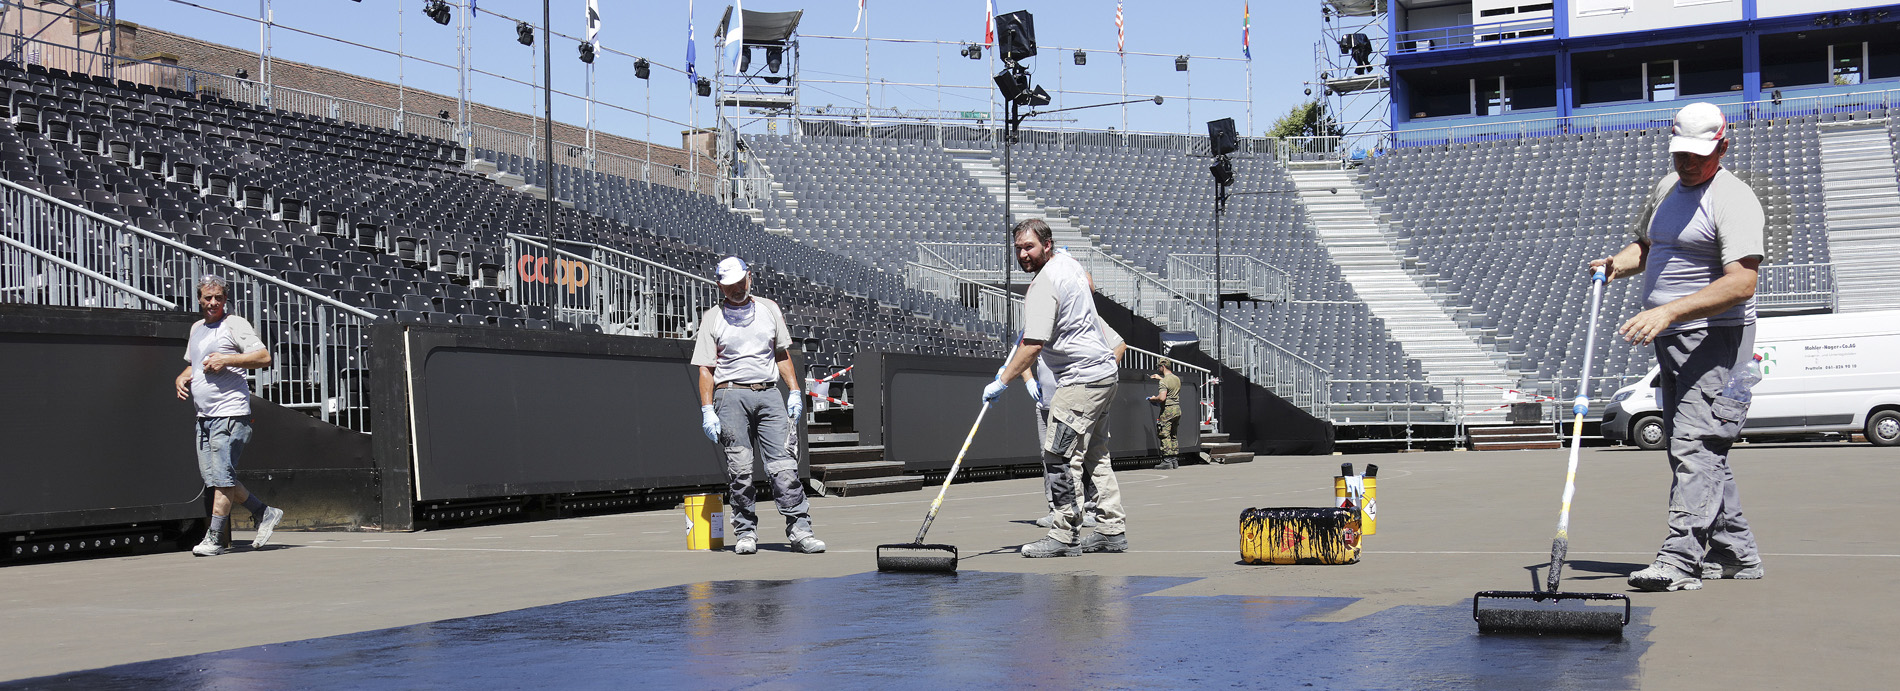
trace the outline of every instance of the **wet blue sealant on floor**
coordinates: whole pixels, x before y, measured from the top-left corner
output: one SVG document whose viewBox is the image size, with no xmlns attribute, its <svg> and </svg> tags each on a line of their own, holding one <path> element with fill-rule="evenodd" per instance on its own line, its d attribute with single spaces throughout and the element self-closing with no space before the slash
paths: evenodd
<svg viewBox="0 0 1900 691">
<path fill-rule="evenodd" d="M 1313 622 L 1356 601 L 1352 598 L 1146 596 L 1192 580 L 1181 578 L 965 572 L 955 575 L 873 573 L 825 579 L 705 582 L 404 627 L 167 659 L 0 684 L 0 688 L 408 689 L 415 688 L 615 688 L 659 686 L 705 689 L 773 687 L 842 689 L 907 687 L 1479 689 L 1597 689 L 1634 687 L 1649 630 L 1640 609 L 1621 639 L 1478 636 L 1468 605 L 1399 606 L 1345 622 Z"/>
</svg>

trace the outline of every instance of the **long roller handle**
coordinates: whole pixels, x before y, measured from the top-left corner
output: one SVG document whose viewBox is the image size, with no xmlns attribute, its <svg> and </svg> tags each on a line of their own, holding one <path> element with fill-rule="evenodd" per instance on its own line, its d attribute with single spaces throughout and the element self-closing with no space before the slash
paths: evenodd
<svg viewBox="0 0 1900 691">
<path fill-rule="evenodd" d="M 921 544 L 936 515 L 959 469 L 964 456 L 973 440 L 983 418 L 990 406 L 990 402 L 986 401 L 983 405 L 976 420 L 962 445 L 951 468 L 945 478 L 939 493 L 933 501 L 913 544 Z"/>
<path fill-rule="evenodd" d="M 1567 555 L 1567 533 L 1570 510 L 1575 491 L 1575 477 L 1579 460 L 1582 424 L 1589 407 L 1588 387 L 1602 292 L 1607 276 L 1604 268 L 1599 267 L 1592 279 L 1592 302 L 1588 330 L 1586 334 L 1586 348 L 1577 394 L 1573 402 L 1573 430 L 1564 491 L 1556 535 L 1553 541 L 1550 566 L 1547 571 L 1546 592 L 1557 592 L 1563 563 Z"/>
</svg>

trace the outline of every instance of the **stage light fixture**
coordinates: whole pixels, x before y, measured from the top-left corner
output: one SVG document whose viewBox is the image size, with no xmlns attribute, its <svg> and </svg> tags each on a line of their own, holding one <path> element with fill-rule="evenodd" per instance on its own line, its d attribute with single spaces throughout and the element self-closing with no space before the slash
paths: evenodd
<svg viewBox="0 0 1900 691">
<path fill-rule="evenodd" d="M 711 82 L 708 78 L 702 77 L 696 81 L 696 92 L 699 96 L 704 97 L 710 96 L 712 88 Z"/>
<path fill-rule="evenodd" d="M 752 51 L 750 47 L 741 47 L 740 52 L 740 61 L 739 72 L 742 73 L 749 71 L 751 60 Z"/>
<path fill-rule="evenodd" d="M 236 72 L 235 76 L 239 79 L 249 79 L 249 74 L 247 70 L 243 68 L 239 68 Z"/>
<path fill-rule="evenodd" d="M 578 46 L 579 58 L 583 63 L 592 64 L 596 56 L 594 47 L 591 43 L 583 41 Z"/>
<path fill-rule="evenodd" d="M 650 64 L 645 58 L 637 58 L 634 64 L 634 71 L 636 78 L 644 80 L 649 78 L 650 74 Z"/>
<path fill-rule="evenodd" d="M 1188 62 L 1189 60 L 1187 56 L 1178 56 L 1175 60 L 1175 71 L 1182 72 L 1188 71 Z"/>
<path fill-rule="evenodd" d="M 974 44 L 969 44 L 959 53 L 970 60 L 982 60 L 982 48 Z"/>
<path fill-rule="evenodd" d="M 1083 66 L 1087 64 L 1087 55 L 1085 51 L 1079 49 L 1074 51 L 1074 65 Z"/>
<path fill-rule="evenodd" d="M 1222 187 L 1230 186 L 1234 181 L 1234 172 L 1230 161 L 1224 158 L 1220 158 L 1214 165 L 1209 168 L 1217 184 Z"/>
<path fill-rule="evenodd" d="M 532 46 L 535 40 L 535 33 L 533 27 L 525 22 L 517 22 L 516 31 L 517 42 L 525 46 Z"/>
<path fill-rule="evenodd" d="M 452 13 L 447 3 L 442 0 L 430 0 L 425 6 L 423 13 L 438 24 L 443 25 L 449 24 L 452 19 Z"/>
<path fill-rule="evenodd" d="M 1051 97 L 1044 88 L 1038 85 L 1032 90 L 1024 96 L 1023 104 L 1033 107 L 1044 106 L 1049 105 L 1052 101 Z"/>
<path fill-rule="evenodd" d="M 784 50 L 782 47 L 772 46 L 765 48 L 767 67 L 770 72 L 776 74 L 780 72 L 783 66 Z"/>
<path fill-rule="evenodd" d="M 450 113 L 447 109 L 443 109 L 438 111 L 438 118 L 444 120 L 450 119 Z"/>
<path fill-rule="evenodd" d="M 1037 55 L 1037 48 L 1033 18 L 1029 11 L 1020 10 L 995 17 L 996 45 L 1004 62 L 1016 62 Z"/>
<path fill-rule="evenodd" d="M 995 75 L 994 82 L 998 88 L 1000 93 L 1006 101 L 1018 102 L 1029 87 L 1028 75 L 1007 69 Z"/>
</svg>

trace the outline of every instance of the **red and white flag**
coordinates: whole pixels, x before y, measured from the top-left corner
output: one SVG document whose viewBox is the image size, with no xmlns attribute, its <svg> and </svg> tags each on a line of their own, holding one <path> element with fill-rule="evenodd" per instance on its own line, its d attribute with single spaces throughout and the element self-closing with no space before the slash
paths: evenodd
<svg viewBox="0 0 1900 691">
<path fill-rule="evenodd" d="M 1115 17 L 1115 24 L 1117 28 L 1117 44 L 1118 52 L 1125 52 L 1125 34 L 1122 1 L 1118 0 Z"/>
<path fill-rule="evenodd" d="M 984 43 L 985 46 L 993 46 L 995 39 L 994 19 L 995 13 L 994 0 L 985 0 L 986 10 L 986 15 L 984 33 L 985 38 Z"/>
<path fill-rule="evenodd" d="M 859 0 L 858 7 L 857 21 L 854 25 L 853 33 L 859 31 L 863 24 L 866 0 Z"/>
</svg>

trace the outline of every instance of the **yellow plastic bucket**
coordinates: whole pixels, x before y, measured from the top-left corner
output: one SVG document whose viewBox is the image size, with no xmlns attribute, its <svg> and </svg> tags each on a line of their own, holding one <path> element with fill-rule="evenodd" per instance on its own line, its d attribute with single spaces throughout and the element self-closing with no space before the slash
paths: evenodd
<svg viewBox="0 0 1900 691">
<path fill-rule="evenodd" d="M 722 494 L 702 494 L 684 496 L 684 508 L 690 525 L 688 532 L 688 550 L 715 550 L 724 548 L 725 519 L 723 509 Z"/>
<path fill-rule="evenodd" d="M 1249 564 L 1351 564 L 1358 562 L 1361 552 L 1360 511 L 1336 508 L 1251 508 L 1241 512 L 1239 525 L 1242 562 Z"/>
</svg>

